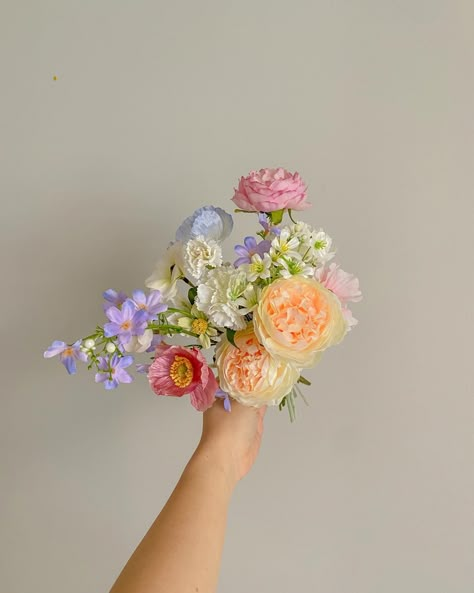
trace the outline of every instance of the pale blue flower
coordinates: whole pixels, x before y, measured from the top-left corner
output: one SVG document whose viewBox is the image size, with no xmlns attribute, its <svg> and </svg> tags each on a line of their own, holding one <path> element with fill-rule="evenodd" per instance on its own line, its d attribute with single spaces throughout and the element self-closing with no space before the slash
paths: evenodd
<svg viewBox="0 0 474 593">
<path fill-rule="evenodd" d="M 195 211 L 190 217 L 186 218 L 176 232 L 176 241 L 185 242 L 200 236 L 220 242 L 226 239 L 232 231 L 233 225 L 233 221 L 232 216 L 220 208 L 212 206 L 205 206 Z"/>
</svg>

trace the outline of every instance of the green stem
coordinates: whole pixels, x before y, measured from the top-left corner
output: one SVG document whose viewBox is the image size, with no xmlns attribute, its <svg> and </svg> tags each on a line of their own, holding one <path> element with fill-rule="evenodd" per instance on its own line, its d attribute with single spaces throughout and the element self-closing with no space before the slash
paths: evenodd
<svg viewBox="0 0 474 593">
<path fill-rule="evenodd" d="M 198 336 L 197 334 L 183 328 L 179 326 L 171 325 L 167 324 L 163 325 L 158 325 L 158 326 L 151 324 L 150 330 L 151 328 L 154 332 L 156 329 L 157 333 L 161 333 L 161 330 L 170 331 L 174 331 L 178 333 L 189 335 L 197 338 Z"/>
</svg>

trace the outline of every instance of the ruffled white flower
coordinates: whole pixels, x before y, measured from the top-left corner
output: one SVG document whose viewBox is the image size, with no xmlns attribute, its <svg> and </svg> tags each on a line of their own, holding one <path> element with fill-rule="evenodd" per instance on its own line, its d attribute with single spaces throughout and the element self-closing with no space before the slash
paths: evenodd
<svg viewBox="0 0 474 593">
<path fill-rule="evenodd" d="M 239 309 L 239 299 L 243 294 L 248 285 L 245 272 L 228 265 L 224 265 L 214 269 L 208 270 L 204 276 L 202 283 L 198 285 L 197 296 L 195 302 L 197 309 L 205 313 L 211 322 L 218 327 L 225 327 L 236 330 L 243 329 L 246 325 L 246 321 L 243 314 Z"/>
<path fill-rule="evenodd" d="M 247 275 L 247 279 L 252 282 L 258 279 L 265 279 L 270 278 L 271 274 L 272 259 L 268 253 L 264 253 L 263 259 L 259 254 L 252 255 L 251 259 L 251 263 L 244 266 Z"/>
<path fill-rule="evenodd" d="M 198 282 L 201 278 L 204 272 L 208 266 L 215 267 L 222 265 L 222 250 L 219 244 L 214 239 L 206 239 L 202 236 L 198 236 L 197 238 L 187 241 L 184 246 L 183 251 L 183 259 L 185 272 L 194 282 Z"/>
<path fill-rule="evenodd" d="M 152 274 L 145 282 L 146 287 L 157 290 L 160 290 L 164 301 L 175 299 L 178 291 L 177 284 L 178 279 L 183 275 L 183 263 L 182 258 L 183 244 L 180 242 L 174 242 L 167 250 L 162 258 L 158 261 Z"/>
<path fill-rule="evenodd" d="M 146 351 L 150 346 L 152 342 L 153 338 L 153 331 L 150 329 L 146 329 L 142 336 L 132 336 L 130 340 L 124 346 L 125 351 L 130 353 L 131 352 L 142 353 Z"/>
</svg>

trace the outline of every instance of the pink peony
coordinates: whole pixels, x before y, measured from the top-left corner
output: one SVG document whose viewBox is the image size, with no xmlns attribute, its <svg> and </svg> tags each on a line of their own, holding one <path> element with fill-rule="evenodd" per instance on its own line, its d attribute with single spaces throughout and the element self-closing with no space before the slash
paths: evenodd
<svg viewBox="0 0 474 593">
<path fill-rule="evenodd" d="M 186 394 L 190 395 L 192 405 L 199 411 L 204 411 L 213 405 L 215 399 L 215 395 L 218 385 L 215 377 L 199 349 L 161 344 L 156 348 L 156 356 L 148 371 L 148 377 L 150 385 L 155 394 L 181 397 Z"/>
<path fill-rule="evenodd" d="M 353 317 L 352 313 L 347 306 L 347 302 L 359 302 L 362 298 L 362 294 L 359 287 L 359 280 L 353 275 L 344 271 L 335 263 L 331 263 L 328 267 L 318 269 L 315 273 L 315 278 L 324 286 L 335 294 L 341 302 L 343 315 L 347 324 L 348 329 L 358 324 L 357 319 Z"/>
<path fill-rule="evenodd" d="M 291 173 L 281 167 L 274 169 L 261 169 L 257 171 L 253 171 L 246 177 L 242 177 L 232 199 L 239 208 L 246 211 L 270 212 L 283 209 L 304 210 L 312 205 L 306 201 L 306 187 L 298 172 Z"/>
</svg>

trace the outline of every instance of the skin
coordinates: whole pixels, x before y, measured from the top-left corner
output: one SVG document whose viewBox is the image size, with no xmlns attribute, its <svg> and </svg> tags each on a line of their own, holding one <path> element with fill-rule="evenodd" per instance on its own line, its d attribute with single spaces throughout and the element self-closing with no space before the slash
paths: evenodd
<svg viewBox="0 0 474 593">
<path fill-rule="evenodd" d="M 172 494 L 161 512 L 129 560 L 112 588 L 110 593 L 212 593 L 216 591 L 229 504 L 235 486 L 249 471 L 257 457 L 262 437 L 265 408 L 257 409 L 243 406 L 232 401 L 232 413 L 226 413 L 220 400 L 203 414 L 203 427 L 201 439 Z"/>
</svg>

